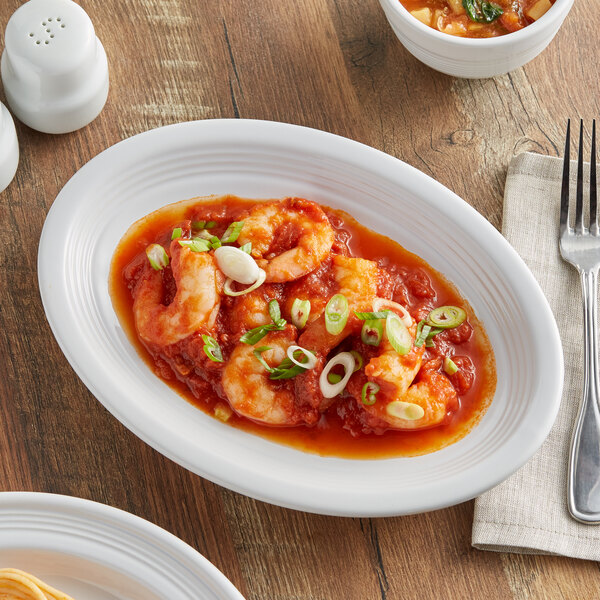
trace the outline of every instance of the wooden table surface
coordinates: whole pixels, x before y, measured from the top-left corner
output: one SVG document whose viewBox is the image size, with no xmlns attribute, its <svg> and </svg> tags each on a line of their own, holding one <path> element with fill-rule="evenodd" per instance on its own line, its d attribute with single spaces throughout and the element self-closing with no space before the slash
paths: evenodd
<svg viewBox="0 0 600 600">
<path fill-rule="evenodd" d="M 600 598 L 600 574 L 597 563 L 558 557 L 514 555 L 477 551 L 470 546 L 473 501 L 427 514 L 396 518 L 358 519 L 325 517 L 279 508 L 236 494 L 186 471 L 143 443 L 111 416 L 78 379 L 60 350 L 47 323 L 37 287 L 37 244 L 47 212 L 60 189 L 80 167 L 101 151 L 127 137 L 163 125 L 196 119 L 251 118 L 283 121 L 318 128 L 364 142 L 401 159 L 442 182 L 500 228 L 505 171 L 513 154 L 529 150 L 551 155 L 560 154 L 567 117 L 590 119 L 600 113 L 597 64 L 599 17 L 595 0 L 578 0 L 551 46 L 529 65 L 510 74 L 487 80 L 457 80 L 433 71 L 418 62 L 399 43 L 387 23 L 377 0 L 132 0 L 81 0 L 106 50 L 110 64 L 111 86 L 108 102 L 100 116 L 88 127 L 68 135 L 43 135 L 17 122 L 22 159 L 15 179 L 0 199 L 0 491 L 27 490 L 68 494 L 109 504 L 148 519 L 183 539 L 221 569 L 248 600 L 421 599 Z M 1 31 L 21 0 L 1 0 L 0 11 Z"/>
</svg>

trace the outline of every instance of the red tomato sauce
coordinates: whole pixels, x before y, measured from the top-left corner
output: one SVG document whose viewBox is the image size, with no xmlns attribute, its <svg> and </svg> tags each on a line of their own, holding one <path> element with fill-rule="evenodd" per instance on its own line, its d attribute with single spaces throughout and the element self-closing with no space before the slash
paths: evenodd
<svg viewBox="0 0 600 600">
<path fill-rule="evenodd" d="M 333 252 L 376 261 L 383 272 L 379 284 L 379 294 L 404 305 L 415 319 L 420 320 L 434 307 L 445 305 L 461 306 L 469 317 L 460 327 L 436 335 L 435 346 L 425 351 L 423 366 L 437 367 L 436 359 L 451 354 L 460 371 L 448 377 L 458 393 L 458 408 L 439 426 L 423 430 L 364 433 L 359 423 L 354 421 L 352 401 L 343 401 L 330 407 L 313 426 L 273 427 L 254 422 L 233 413 L 226 424 L 273 441 L 305 451 L 322 455 L 364 459 L 419 455 L 436 451 L 464 437 L 478 422 L 491 402 L 496 384 L 495 362 L 492 349 L 482 326 L 467 303 L 453 285 L 421 259 L 390 239 L 365 228 L 344 212 L 322 207 L 336 233 Z M 144 250 L 149 244 L 158 243 L 168 247 L 173 229 L 188 221 L 217 221 L 217 226 L 210 232 L 220 237 L 230 223 L 256 202 L 231 196 L 216 199 L 195 199 L 166 207 L 137 222 L 120 242 L 112 259 L 109 285 L 114 308 L 121 323 L 133 345 L 152 371 L 181 396 L 209 415 L 214 416 L 216 409 L 227 403 L 220 381 L 221 364 L 209 361 L 201 347 L 184 340 L 158 352 L 144 345 L 137 335 L 133 314 L 133 289 L 147 258 Z M 217 321 L 224 357 L 229 356 L 236 342 L 228 333 L 228 324 L 236 315 L 231 314 Z M 331 283 L 317 270 L 302 283 L 317 295 L 331 288 Z M 277 244 L 281 250 L 293 246 L 296 234 L 291 226 L 278 237 Z M 163 304 L 168 304 L 174 293 L 173 285 L 169 286 L 169 277 L 166 272 Z M 364 346 L 366 360 L 376 349 Z M 221 312 L 226 312 L 230 298 L 223 300 Z"/>
<path fill-rule="evenodd" d="M 467 0 L 466 6 L 475 11 L 470 17 L 462 0 L 399 0 L 404 7 L 416 18 L 432 28 L 448 34 L 462 37 L 477 38 L 495 37 L 517 31 L 529 25 L 544 15 L 552 6 L 555 0 L 492 0 L 486 4 L 494 6 L 498 15 L 489 22 L 483 22 L 476 9 L 481 5 L 480 0 Z"/>
</svg>

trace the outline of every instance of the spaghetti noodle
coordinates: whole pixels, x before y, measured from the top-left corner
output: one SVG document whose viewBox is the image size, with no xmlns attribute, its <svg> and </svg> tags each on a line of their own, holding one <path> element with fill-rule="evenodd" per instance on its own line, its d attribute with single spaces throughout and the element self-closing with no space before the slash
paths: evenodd
<svg viewBox="0 0 600 600">
<path fill-rule="evenodd" d="M 55 589 L 29 573 L 17 569 L 7 568 L 0 568 L 0 600 L 74 600 L 69 596 L 60 591 Z"/>
</svg>

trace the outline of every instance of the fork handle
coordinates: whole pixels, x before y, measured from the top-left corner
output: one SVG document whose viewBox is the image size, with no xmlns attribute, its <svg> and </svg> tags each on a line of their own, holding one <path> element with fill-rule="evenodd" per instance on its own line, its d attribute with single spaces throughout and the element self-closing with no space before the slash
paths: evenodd
<svg viewBox="0 0 600 600">
<path fill-rule="evenodd" d="M 568 477 L 568 508 L 573 518 L 584 523 L 600 523 L 600 414 L 597 351 L 597 292 L 598 268 L 590 270 L 581 270 L 584 320 L 584 383 L 583 398 L 578 413 L 571 443 Z"/>
</svg>

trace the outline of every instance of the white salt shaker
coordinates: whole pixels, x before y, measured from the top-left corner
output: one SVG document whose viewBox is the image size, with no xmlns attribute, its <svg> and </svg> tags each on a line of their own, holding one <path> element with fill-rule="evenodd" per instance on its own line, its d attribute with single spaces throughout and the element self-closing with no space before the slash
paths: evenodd
<svg viewBox="0 0 600 600">
<path fill-rule="evenodd" d="M 107 58 L 103 47 L 96 35 L 91 21 L 86 12 L 77 4 L 69 0 L 29 0 L 14 12 L 7 25 L 5 33 L 5 46 L 1 62 L 1 74 L 7 101 L 15 116 L 29 127 L 45 133 L 65 133 L 76 130 L 88 124 L 100 113 L 107 99 L 109 82 Z"/>
<path fill-rule="evenodd" d="M 16 172 L 19 159 L 19 150 L 15 127 L 12 117 L 6 107 L 0 101 L 0 193 L 10 184 Z"/>
</svg>

